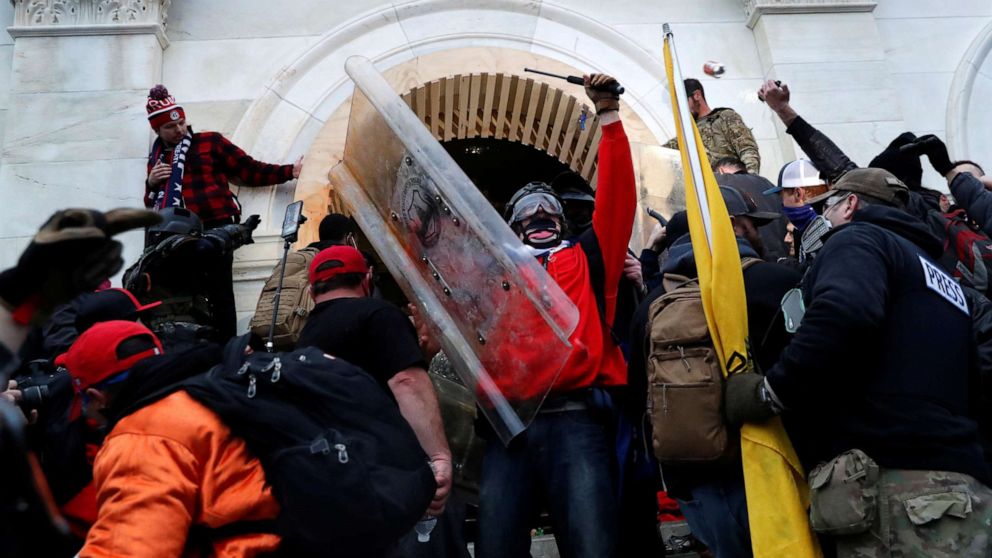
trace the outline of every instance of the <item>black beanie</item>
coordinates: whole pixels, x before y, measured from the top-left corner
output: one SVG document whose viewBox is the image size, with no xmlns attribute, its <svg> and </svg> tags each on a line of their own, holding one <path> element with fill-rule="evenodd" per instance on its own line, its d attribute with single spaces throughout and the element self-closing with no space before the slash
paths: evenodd
<svg viewBox="0 0 992 558">
<path fill-rule="evenodd" d="M 675 213 L 669 220 L 666 230 L 665 248 L 669 247 L 674 242 L 681 237 L 689 233 L 689 228 L 687 216 L 687 212 L 683 210 Z"/>
<path fill-rule="evenodd" d="M 318 231 L 319 240 L 324 242 L 328 241 L 343 242 L 347 235 L 355 232 L 356 228 L 354 222 L 351 218 L 341 214 L 334 213 L 330 213 L 321 220 Z"/>
<path fill-rule="evenodd" d="M 919 153 L 903 153 L 898 150 L 902 146 L 913 142 L 918 138 L 911 132 L 905 132 L 894 139 L 884 151 L 871 160 L 868 167 L 879 168 L 889 171 L 898 178 L 912 190 L 917 192 L 922 186 L 922 169 Z"/>
</svg>

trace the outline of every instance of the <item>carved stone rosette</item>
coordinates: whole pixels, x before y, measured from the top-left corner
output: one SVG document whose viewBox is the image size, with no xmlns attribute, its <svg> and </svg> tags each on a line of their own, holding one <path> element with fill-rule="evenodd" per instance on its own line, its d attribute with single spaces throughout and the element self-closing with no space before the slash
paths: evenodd
<svg viewBox="0 0 992 558">
<path fill-rule="evenodd" d="M 14 25 L 7 30 L 12 37 L 29 36 L 55 36 L 154 33 L 164 48 L 169 44 L 164 31 L 167 24 L 167 12 L 172 0 L 11 0 L 14 7 Z"/>
<path fill-rule="evenodd" d="M 874 0 L 742 0 L 748 18 L 747 25 L 752 29 L 763 14 L 816 13 L 872 12 L 878 3 Z"/>
</svg>

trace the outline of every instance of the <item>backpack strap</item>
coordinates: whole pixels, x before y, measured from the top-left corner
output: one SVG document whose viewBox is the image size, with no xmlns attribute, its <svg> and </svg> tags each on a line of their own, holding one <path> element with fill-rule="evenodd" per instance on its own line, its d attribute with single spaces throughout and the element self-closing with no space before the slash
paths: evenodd
<svg viewBox="0 0 992 558">
<path fill-rule="evenodd" d="M 742 271 L 747 271 L 751 267 L 756 264 L 765 262 L 761 259 L 756 257 L 748 256 L 741 259 L 742 264 Z"/>
<path fill-rule="evenodd" d="M 667 273 L 663 275 L 663 283 L 666 293 L 695 281 L 698 281 L 698 277 L 694 278 L 689 278 L 686 276 L 673 273 Z M 742 267 L 742 271 L 745 271 L 756 264 L 765 262 L 762 259 L 750 256 L 741 259 Z"/>
<path fill-rule="evenodd" d="M 673 273 L 667 273 L 663 275 L 663 285 L 666 294 L 676 289 L 687 285 L 694 282 L 698 282 L 698 278 L 690 278 L 686 276 Z"/>
</svg>

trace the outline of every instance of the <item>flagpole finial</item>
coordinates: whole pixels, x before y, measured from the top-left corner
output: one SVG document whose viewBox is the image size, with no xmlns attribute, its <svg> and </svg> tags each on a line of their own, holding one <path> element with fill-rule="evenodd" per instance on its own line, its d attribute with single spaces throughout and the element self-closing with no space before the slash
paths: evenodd
<svg viewBox="0 0 992 558">
<path fill-rule="evenodd" d="M 663 34 L 667 36 L 672 35 L 672 32 L 669 24 L 664 22 L 663 27 Z"/>
</svg>

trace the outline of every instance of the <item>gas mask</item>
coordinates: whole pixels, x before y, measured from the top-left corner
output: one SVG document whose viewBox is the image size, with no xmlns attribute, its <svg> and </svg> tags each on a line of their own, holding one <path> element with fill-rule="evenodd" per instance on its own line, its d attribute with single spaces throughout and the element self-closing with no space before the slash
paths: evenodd
<svg viewBox="0 0 992 558">
<path fill-rule="evenodd" d="M 548 218 L 541 218 L 530 221 L 526 227 L 521 227 L 525 243 L 536 248 L 542 249 L 552 247 L 558 244 L 561 239 L 561 226 L 554 219 Z"/>
<path fill-rule="evenodd" d="M 560 201 L 555 195 L 545 192 L 534 192 L 521 197 L 515 204 L 509 221 L 513 229 L 523 236 L 523 242 L 536 248 L 543 249 L 555 246 L 562 240 L 562 229 L 563 209 Z M 535 218 L 540 213 L 545 215 Z M 524 221 L 528 221 L 526 225 L 522 225 Z"/>
<path fill-rule="evenodd" d="M 823 245 L 822 237 L 833 227 L 832 223 L 822 215 L 818 215 L 809 225 L 803 233 L 800 245 L 800 261 L 805 261 L 806 257 L 815 255 L 815 253 L 821 249 Z"/>
</svg>

